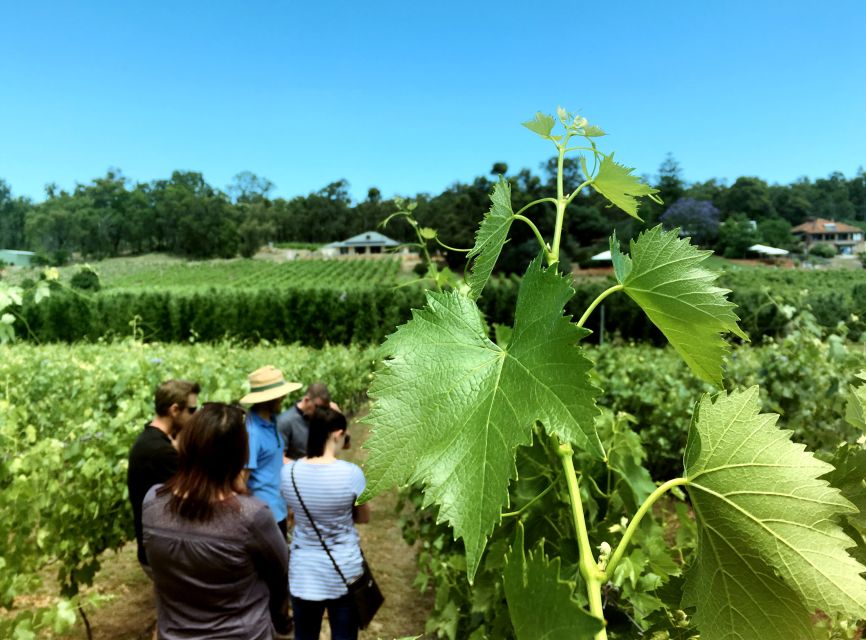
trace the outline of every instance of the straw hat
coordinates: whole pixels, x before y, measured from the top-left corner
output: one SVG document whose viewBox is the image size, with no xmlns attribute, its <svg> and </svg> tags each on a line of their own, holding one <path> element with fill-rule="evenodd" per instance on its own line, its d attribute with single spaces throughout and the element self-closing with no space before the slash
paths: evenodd
<svg viewBox="0 0 866 640">
<path fill-rule="evenodd" d="M 267 365 L 251 373 L 248 377 L 250 392 L 239 400 L 244 404 L 257 404 L 285 396 L 294 391 L 300 389 L 303 385 L 297 382 L 286 382 L 281 371 L 271 365 Z"/>
</svg>

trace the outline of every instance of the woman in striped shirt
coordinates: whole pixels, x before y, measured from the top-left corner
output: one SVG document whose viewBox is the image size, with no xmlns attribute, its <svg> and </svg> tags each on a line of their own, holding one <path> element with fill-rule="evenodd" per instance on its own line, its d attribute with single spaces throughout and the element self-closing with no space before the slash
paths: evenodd
<svg viewBox="0 0 866 640">
<path fill-rule="evenodd" d="M 368 522 L 370 517 L 369 503 L 356 507 L 355 502 L 365 488 L 365 480 L 362 470 L 357 465 L 337 458 L 335 453 L 344 447 L 346 440 L 346 418 L 330 408 L 318 408 L 311 417 L 306 457 L 285 465 L 282 470 L 281 493 L 294 514 L 294 526 L 290 554 L 289 585 L 292 601 L 296 640 L 318 640 L 324 612 L 327 608 L 332 640 L 355 640 L 358 635 L 358 620 L 354 604 L 348 593 L 346 582 L 351 583 L 363 573 L 363 561 L 358 534 L 353 524 Z"/>
</svg>

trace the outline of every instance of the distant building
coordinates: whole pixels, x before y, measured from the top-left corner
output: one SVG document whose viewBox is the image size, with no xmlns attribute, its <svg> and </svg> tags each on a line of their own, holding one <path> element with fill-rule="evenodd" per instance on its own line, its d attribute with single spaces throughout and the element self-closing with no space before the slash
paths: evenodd
<svg viewBox="0 0 866 640">
<path fill-rule="evenodd" d="M 35 253 L 30 251 L 12 250 L 0 250 L 0 262 L 17 266 L 27 267 L 31 266 Z"/>
<path fill-rule="evenodd" d="M 816 244 L 828 244 L 834 246 L 839 254 L 852 256 L 866 251 L 866 244 L 863 230 L 857 227 L 829 220 L 818 218 L 804 223 L 793 228 L 792 233 L 800 238 L 804 243 L 807 251 Z"/>
<path fill-rule="evenodd" d="M 320 248 L 320 252 L 327 257 L 357 255 L 362 255 L 381 254 L 400 246 L 400 243 L 376 231 L 367 231 L 340 242 L 331 243 Z"/>
</svg>

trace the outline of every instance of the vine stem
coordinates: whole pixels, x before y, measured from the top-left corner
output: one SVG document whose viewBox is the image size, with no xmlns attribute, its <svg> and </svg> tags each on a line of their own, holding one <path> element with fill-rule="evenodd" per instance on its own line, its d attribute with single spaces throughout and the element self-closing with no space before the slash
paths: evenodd
<svg viewBox="0 0 866 640">
<path fill-rule="evenodd" d="M 522 214 L 530 208 L 537 205 L 545 202 L 549 202 L 553 204 L 557 203 L 556 199 L 549 197 L 538 199 L 531 202 L 522 207 L 515 215 L 515 217 Z"/>
<path fill-rule="evenodd" d="M 573 449 L 569 443 L 561 443 L 558 447 L 558 452 L 567 484 L 574 523 L 578 538 L 580 572 L 586 583 L 590 613 L 603 621 L 604 615 L 601 588 L 606 579 L 605 573 L 599 569 L 598 565 L 592 553 L 573 460 Z M 606 630 L 602 628 L 595 636 L 595 640 L 607 640 Z"/>
<path fill-rule="evenodd" d="M 550 250 L 537 227 L 530 219 L 518 213 L 513 215 L 514 219 L 524 222 L 529 226 L 534 233 L 541 247 L 545 254 L 548 264 L 552 264 L 552 255 Z"/>
<path fill-rule="evenodd" d="M 93 640 L 92 629 L 88 618 L 80 601 L 78 605 L 78 610 L 81 617 L 84 623 L 88 640 Z"/>
<path fill-rule="evenodd" d="M 657 500 L 665 493 L 674 487 L 684 485 L 690 483 L 687 478 L 680 477 L 666 482 L 659 486 L 642 504 L 629 524 L 615 551 L 611 556 L 604 572 L 604 580 L 607 581 L 613 574 L 614 570 L 624 554 L 627 546 L 637 529 L 643 517 Z"/>
<path fill-rule="evenodd" d="M 593 179 L 588 179 L 575 189 L 570 195 L 566 201 L 566 206 L 570 204 L 581 191 L 588 186 L 593 183 Z"/>
<path fill-rule="evenodd" d="M 557 144 L 558 153 L 557 176 L 556 220 L 552 248 L 551 252 L 552 256 L 552 260 L 550 264 L 558 263 L 561 237 L 565 211 L 567 204 L 564 194 L 564 188 L 563 177 L 565 150 L 567 146 L 570 136 L 567 136 L 561 145 Z"/>
<path fill-rule="evenodd" d="M 29 324 L 23 314 L 10 309 L 9 312 L 15 317 L 22 322 L 31 340 L 36 342 L 36 344 L 40 344 L 40 341 L 36 335 L 32 330 Z"/>
<path fill-rule="evenodd" d="M 551 483 L 548 487 L 544 489 L 541 493 L 533 498 L 526 504 L 518 510 L 501 514 L 501 518 L 510 517 L 514 517 L 519 515 L 543 497 L 556 486 L 555 483 Z"/>
<path fill-rule="evenodd" d="M 614 293 L 623 289 L 624 288 L 622 284 L 618 284 L 609 288 L 600 294 L 590 305 L 577 323 L 577 326 L 582 327 L 593 311 L 605 298 Z"/>
<path fill-rule="evenodd" d="M 470 252 L 473 249 L 464 249 L 452 247 L 446 244 L 440 240 L 438 236 L 434 239 L 438 244 L 447 250 L 450 250 L 455 252 L 466 253 Z"/>
</svg>

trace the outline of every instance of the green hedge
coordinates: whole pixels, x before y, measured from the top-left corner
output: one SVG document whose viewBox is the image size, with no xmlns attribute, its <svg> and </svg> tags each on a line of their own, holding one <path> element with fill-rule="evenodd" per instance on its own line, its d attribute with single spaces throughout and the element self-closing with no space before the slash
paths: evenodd
<svg viewBox="0 0 866 640">
<path fill-rule="evenodd" d="M 31 300 L 25 301 L 22 312 L 25 322 L 15 323 L 21 338 L 35 338 L 42 342 L 73 341 L 132 336 L 158 342 L 215 341 L 227 338 L 252 341 L 297 342 L 312 346 L 355 343 L 368 344 L 378 343 L 396 326 L 408 319 L 410 308 L 423 304 L 422 292 L 416 289 L 375 288 L 344 291 L 299 289 L 260 289 L 247 291 L 210 288 L 192 292 L 145 290 L 132 292 L 104 293 L 88 296 L 62 290 L 36 304 Z"/>
<path fill-rule="evenodd" d="M 26 323 L 15 323 L 21 338 L 34 337 L 43 342 L 94 340 L 134 335 L 149 341 L 174 342 L 193 340 L 212 342 L 226 337 L 247 341 L 298 342 L 313 346 L 325 344 L 376 344 L 410 316 L 410 310 L 424 305 L 424 295 L 418 286 L 337 290 L 288 288 L 229 289 L 216 287 L 197 289 L 134 289 L 87 294 L 61 290 L 36 305 L 29 299 L 21 310 Z M 719 283 L 732 291 L 731 298 L 738 306 L 741 325 L 755 343 L 782 333 L 790 320 L 791 306 L 811 309 L 819 325 L 831 329 L 840 323 L 847 324 L 849 338 L 858 339 L 866 327 L 866 280 L 862 272 L 784 272 L 752 270 L 725 275 Z M 604 303 L 604 336 L 662 344 L 666 341 L 641 310 L 624 294 L 607 297 Z M 488 322 L 511 325 L 520 282 L 519 276 L 492 278 L 478 303 Z M 566 310 L 577 319 L 610 282 L 580 282 Z M 594 332 L 588 342 L 600 341 L 602 316 L 601 308 L 591 315 L 586 326 Z"/>
</svg>

